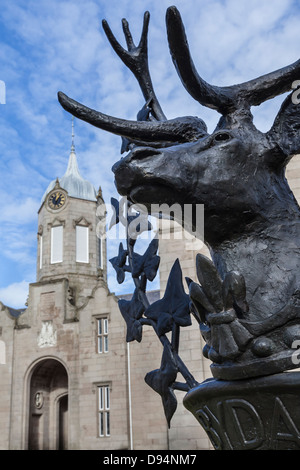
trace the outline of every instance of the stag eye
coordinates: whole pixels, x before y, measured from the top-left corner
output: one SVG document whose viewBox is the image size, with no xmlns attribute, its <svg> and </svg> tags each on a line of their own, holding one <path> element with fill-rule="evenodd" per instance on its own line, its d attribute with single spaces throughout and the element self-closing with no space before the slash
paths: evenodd
<svg viewBox="0 0 300 470">
<path fill-rule="evenodd" d="M 223 142 L 227 141 L 231 139 L 231 135 L 227 132 L 218 132 L 214 137 L 214 141 L 217 142 Z"/>
</svg>

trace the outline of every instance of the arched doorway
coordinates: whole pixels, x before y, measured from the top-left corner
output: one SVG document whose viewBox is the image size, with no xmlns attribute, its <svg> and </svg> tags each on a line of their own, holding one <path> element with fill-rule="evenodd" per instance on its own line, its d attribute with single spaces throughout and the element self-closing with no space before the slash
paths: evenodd
<svg viewBox="0 0 300 470">
<path fill-rule="evenodd" d="M 65 367 L 57 360 L 49 358 L 41 361 L 34 367 L 30 380 L 29 426 L 28 433 L 28 449 L 33 450 L 45 450 L 68 449 L 68 376 Z"/>
<path fill-rule="evenodd" d="M 68 394 L 64 394 L 58 401 L 58 449 L 61 450 L 67 450 L 68 446 Z"/>
</svg>

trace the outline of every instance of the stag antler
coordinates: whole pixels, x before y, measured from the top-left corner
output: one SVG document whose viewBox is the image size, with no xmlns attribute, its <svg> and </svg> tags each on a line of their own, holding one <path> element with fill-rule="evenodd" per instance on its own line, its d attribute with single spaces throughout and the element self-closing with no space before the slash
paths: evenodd
<svg viewBox="0 0 300 470">
<path fill-rule="evenodd" d="M 150 14 L 147 11 L 144 16 L 143 28 L 140 41 L 138 47 L 134 44 L 128 23 L 124 18 L 122 22 L 124 33 L 128 49 L 128 52 L 118 43 L 106 21 L 103 21 L 103 28 L 113 48 L 124 63 L 132 72 L 138 81 L 146 101 L 146 105 L 150 106 L 152 115 L 156 120 L 144 122 L 136 121 L 130 121 L 110 116 L 89 108 L 70 98 L 60 91 L 58 97 L 61 106 L 73 115 L 95 126 L 121 136 L 137 144 L 144 145 L 151 144 L 152 147 L 162 147 L 172 145 L 179 142 L 192 142 L 208 134 L 205 123 L 201 119 L 194 117 L 186 117 L 167 120 L 156 97 L 153 87 L 148 66 L 147 37 Z"/>
<path fill-rule="evenodd" d="M 61 92 L 57 92 L 60 105 L 74 116 L 99 128 L 127 138 L 134 142 L 143 144 L 148 143 L 155 147 L 163 147 L 164 145 L 171 145 L 180 142 L 190 142 L 195 141 L 207 134 L 207 129 L 205 123 L 200 118 L 188 117 L 178 118 L 162 122 L 158 121 L 144 122 L 134 121 L 116 118 L 97 111 L 85 106 L 70 98 Z"/>
<path fill-rule="evenodd" d="M 149 145 L 162 148 L 176 143 L 193 142 L 207 135 L 207 129 L 205 124 L 201 119 L 194 117 L 186 117 L 166 120 L 155 94 L 148 67 L 147 38 L 149 20 L 150 14 L 146 12 L 140 41 L 138 47 L 134 44 L 127 21 L 123 18 L 123 29 L 128 48 L 128 52 L 120 45 L 112 33 L 106 21 L 103 22 L 103 27 L 112 46 L 122 60 L 135 76 L 141 88 L 154 120 L 150 121 L 147 114 L 142 116 L 143 121 L 129 121 L 109 116 L 89 108 L 69 98 L 64 94 L 59 92 L 58 97 L 61 104 L 64 108 L 75 116 L 95 126 L 121 136 L 138 145 Z M 188 92 L 199 102 L 205 106 L 215 109 L 227 118 L 228 127 L 234 126 L 235 122 L 240 126 L 241 118 L 235 120 L 236 115 L 243 114 L 252 126 L 252 116 L 250 112 L 250 108 L 291 89 L 293 82 L 300 76 L 300 60 L 289 66 L 241 84 L 225 87 L 213 86 L 204 81 L 198 74 L 191 58 L 183 24 L 178 10 L 174 7 L 169 7 L 166 18 L 169 44 L 173 60 L 183 83 Z"/>
<path fill-rule="evenodd" d="M 240 108 L 248 109 L 253 105 L 258 105 L 265 101 L 290 90 L 292 86 L 293 81 L 299 78 L 300 74 L 300 59 L 291 65 L 285 67 L 273 72 L 252 80 L 236 85 L 225 87 L 220 87 L 211 85 L 206 82 L 199 76 L 190 54 L 189 47 L 184 27 L 179 11 L 174 6 L 167 9 L 166 21 L 169 45 L 173 61 L 184 86 L 194 99 L 203 105 L 219 111 L 221 114 L 226 115 Z"/>
<path fill-rule="evenodd" d="M 127 45 L 128 51 L 125 50 L 116 39 L 111 30 L 106 20 L 102 21 L 103 28 L 110 43 L 114 50 L 121 59 L 125 65 L 129 68 L 136 78 L 139 84 L 145 99 L 147 103 L 151 104 L 151 112 L 155 119 L 160 120 L 166 120 L 166 117 L 163 112 L 154 91 L 148 65 L 148 59 L 147 38 L 150 14 L 147 10 L 144 15 L 143 28 L 139 44 L 136 46 L 134 42 L 126 19 L 122 19 L 123 30 Z"/>
</svg>

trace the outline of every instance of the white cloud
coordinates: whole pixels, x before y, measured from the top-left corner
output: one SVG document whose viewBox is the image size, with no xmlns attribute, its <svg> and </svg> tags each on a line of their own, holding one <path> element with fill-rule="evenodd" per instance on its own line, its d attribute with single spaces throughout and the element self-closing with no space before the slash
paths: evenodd
<svg viewBox="0 0 300 470">
<path fill-rule="evenodd" d="M 0 223 L 9 222 L 15 226 L 19 226 L 21 224 L 26 224 L 32 221 L 32 222 L 36 221 L 36 216 L 39 205 L 36 200 L 31 197 L 28 197 L 23 200 L 17 201 L 8 201 L 3 207 L 0 212 Z"/>
<path fill-rule="evenodd" d="M 9 285 L 10 286 L 0 288 L 0 300 L 3 304 L 13 308 L 24 308 L 28 295 L 29 287 L 29 283 L 24 280 L 23 281 L 14 283 Z"/>
</svg>

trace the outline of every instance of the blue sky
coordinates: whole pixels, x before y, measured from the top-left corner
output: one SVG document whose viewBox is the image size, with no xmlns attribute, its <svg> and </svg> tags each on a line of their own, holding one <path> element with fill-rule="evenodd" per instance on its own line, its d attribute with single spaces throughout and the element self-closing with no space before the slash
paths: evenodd
<svg viewBox="0 0 300 470">
<path fill-rule="evenodd" d="M 27 297 L 29 282 L 34 282 L 36 277 L 36 249 L 37 215 L 41 199 L 50 181 L 65 173 L 71 144 L 71 116 L 62 109 L 57 100 L 57 92 L 61 90 L 73 98 L 91 107 L 112 115 L 134 120 L 137 112 L 143 105 L 143 98 L 136 81 L 111 48 L 102 29 L 101 20 L 106 19 L 119 40 L 124 44 L 121 23 L 123 16 L 128 20 L 134 37 L 138 43 L 142 25 L 144 11 L 148 10 L 151 14 L 148 41 L 150 69 L 156 93 L 168 118 L 184 115 L 197 115 L 206 121 L 211 132 L 220 117 L 216 113 L 201 106 L 190 97 L 182 86 L 170 58 L 165 27 L 165 13 L 168 6 L 176 5 L 181 13 L 185 26 L 193 58 L 200 74 L 206 81 L 216 85 L 230 85 L 248 80 L 292 63 L 300 57 L 299 35 L 300 19 L 300 8 L 297 0 L 180 0 L 176 1 L 156 0 L 1 0 L 0 21 L 0 80 L 5 83 L 6 101 L 0 104 L 0 199 L 1 203 L 0 218 L 0 301 L 13 307 L 23 307 Z M 101 185 L 105 200 L 109 203 L 111 196 L 118 198 L 110 166 L 120 158 L 120 139 L 76 119 L 75 124 L 75 141 L 78 163 L 82 176 L 92 182 L 97 189 Z M 279 97 L 253 110 L 256 126 L 265 132 L 270 128 L 283 98 Z M 111 268 L 109 274 L 109 287 L 114 292 L 131 291 L 131 283 L 118 286 Z M 115 256 L 118 245 L 111 243 L 108 248 L 108 257 Z"/>
</svg>

